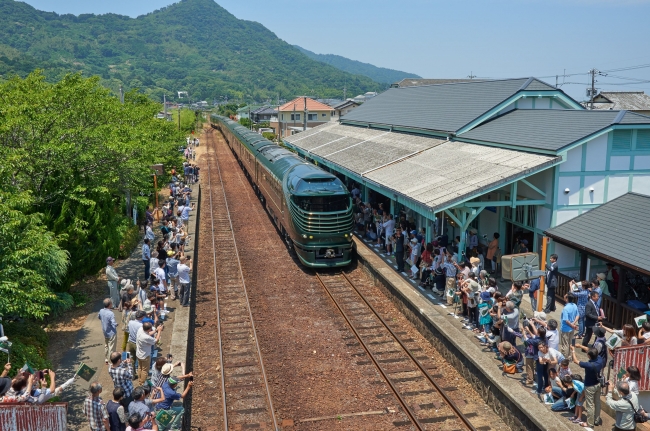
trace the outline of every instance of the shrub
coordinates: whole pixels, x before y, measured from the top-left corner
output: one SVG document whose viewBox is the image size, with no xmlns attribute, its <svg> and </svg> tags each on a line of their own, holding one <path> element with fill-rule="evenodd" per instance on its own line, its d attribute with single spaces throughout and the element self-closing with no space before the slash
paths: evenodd
<svg viewBox="0 0 650 431">
<path fill-rule="evenodd" d="M 35 369 L 44 369 L 52 367 L 50 363 L 46 358 L 47 354 L 48 338 L 47 334 L 41 326 L 36 323 L 29 321 L 16 321 L 14 322 L 4 322 L 4 328 L 5 334 L 12 343 L 10 359 L 13 367 L 9 375 L 13 376 L 27 362 Z"/>
<path fill-rule="evenodd" d="M 135 225 L 130 225 L 123 234 L 122 239 L 120 244 L 119 255 L 118 253 L 119 258 L 128 258 L 141 239 L 140 230 L 139 226 Z"/>
<path fill-rule="evenodd" d="M 265 138 L 272 141 L 276 139 L 276 135 L 274 133 L 270 132 L 263 132 L 262 135 Z"/>
<path fill-rule="evenodd" d="M 49 306 L 50 310 L 48 317 L 50 319 L 62 316 L 65 312 L 71 309 L 74 305 L 74 301 L 73 296 L 67 293 L 63 292 L 56 292 L 56 299 L 49 300 L 45 303 Z"/>
</svg>

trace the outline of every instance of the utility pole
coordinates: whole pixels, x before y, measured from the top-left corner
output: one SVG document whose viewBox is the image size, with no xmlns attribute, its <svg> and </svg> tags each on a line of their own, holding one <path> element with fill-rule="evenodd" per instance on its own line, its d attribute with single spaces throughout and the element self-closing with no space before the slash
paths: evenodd
<svg viewBox="0 0 650 431">
<path fill-rule="evenodd" d="M 120 94 L 120 101 L 123 105 L 124 103 L 124 95 L 123 88 L 120 84 L 120 90 L 119 88 Z"/>
<path fill-rule="evenodd" d="M 343 100 L 345 101 L 347 100 L 346 95 L 346 84 L 344 84 L 343 96 Z"/>
<path fill-rule="evenodd" d="M 166 95 L 163 95 L 164 105 L 164 114 L 165 120 L 167 120 L 166 113 L 167 115 L 166 104 Z"/>
<path fill-rule="evenodd" d="M 178 109 L 178 129 L 180 132 L 181 128 L 181 109 L 179 104 Z"/>
<path fill-rule="evenodd" d="M 596 73 L 598 73 L 597 69 L 593 68 L 588 72 L 591 74 L 591 82 L 590 103 L 590 109 L 593 110 L 594 99 L 595 91 L 595 77 Z"/>
<path fill-rule="evenodd" d="M 304 100 L 304 114 L 303 127 L 303 131 L 306 131 L 307 127 L 307 117 L 308 113 L 307 104 L 307 98 L 305 95 Z"/>
</svg>

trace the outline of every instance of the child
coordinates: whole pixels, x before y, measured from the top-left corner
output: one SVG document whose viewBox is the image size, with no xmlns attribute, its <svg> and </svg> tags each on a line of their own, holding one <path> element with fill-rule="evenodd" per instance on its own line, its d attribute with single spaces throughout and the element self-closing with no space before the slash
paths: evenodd
<svg viewBox="0 0 650 431">
<path fill-rule="evenodd" d="M 576 423 L 583 427 L 587 427 L 587 423 L 581 421 L 582 414 L 583 410 L 583 406 L 585 398 L 584 388 L 584 384 L 581 380 L 581 376 L 566 376 L 565 378 L 568 382 L 571 378 L 571 383 L 574 391 L 571 397 L 575 404 L 575 416 L 569 419 L 571 422 Z"/>
<path fill-rule="evenodd" d="M 572 375 L 571 371 L 569 367 L 570 362 L 569 359 L 565 359 L 560 362 L 559 377 L 561 380 L 564 376 L 571 375 Z"/>
</svg>

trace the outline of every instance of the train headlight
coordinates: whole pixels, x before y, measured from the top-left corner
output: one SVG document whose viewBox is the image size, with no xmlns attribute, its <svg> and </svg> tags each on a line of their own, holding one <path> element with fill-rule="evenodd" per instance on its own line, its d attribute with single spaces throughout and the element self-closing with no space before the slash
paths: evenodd
<svg viewBox="0 0 650 431">
<path fill-rule="evenodd" d="M 309 239 L 313 239 L 313 236 L 311 235 L 310 234 Z"/>
<path fill-rule="evenodd" d="M 343 236 L 347 238 L 347 237 L 350 235 L 346 234 Z"/>
<path fill-rule="evenodd" d="M 305 239 L 307 239 L 307 235 L 306 234 L 302 234 L 302 237 Z"/>
</svg>

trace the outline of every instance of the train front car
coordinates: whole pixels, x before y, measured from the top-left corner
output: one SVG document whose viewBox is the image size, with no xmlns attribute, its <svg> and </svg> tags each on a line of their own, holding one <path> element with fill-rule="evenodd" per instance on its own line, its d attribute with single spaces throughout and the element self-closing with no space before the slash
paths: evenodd
<svg viewBox="0 0 650 431">
<path fill-rule="evenodd" d="M 345 266 L 351 262 L 352 240 L 352 233 L 354 225 L 352 202 L 350 194 L 344 184 L 335 176 L 313 165 L 307 164 L 302 164 L 296 166 L 288 172 L 285 178 L 285 184 L 288 189 L 289 197 L 288 207 L 291 215 L 290 220 L 295 252 L 306 266 L 321 268 Z"/>
</svg>

